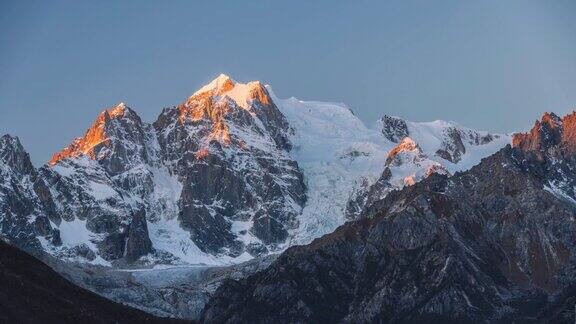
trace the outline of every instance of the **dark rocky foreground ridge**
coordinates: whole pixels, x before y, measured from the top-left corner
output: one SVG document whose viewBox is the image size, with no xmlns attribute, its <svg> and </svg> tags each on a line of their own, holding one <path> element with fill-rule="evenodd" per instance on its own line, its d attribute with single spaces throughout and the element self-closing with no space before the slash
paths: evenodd
<svg viewBox="0 0 576 324">
<path fill-rule="evenodd" d="M 72 284 L 43 263 L 30 255 L 0 240 L 0 305 L 0 322 L 5 323 L 143 323 L 175 323 L 180 321 L 160 318 L 126 306 L 118 304 Z"/>
<path fill-rule="evenodd" d="M 202 320 L 206 322 L 249 322 L 253 323 L 290 322 L 404 322 L 432 323 L 465 322 L 560 322 L 573 323 L 576 297 L 576 227 L 574 218 L 576 211 L 573 188 L 576 162 L 573 114 L 562 119 L 548 113 L 534 127 L 530 133 L 515 135 L 514 147 L 508 146 L 471 169 L 451 177 L 435 174 L 419 183 L 391 193 L 386 198 L 373 204 L 363 219 L 345 224 L 333 233 L 316 240 L 309 245 L 290 248 L 267 269 L 242 280 L 228 280 L 217 291 L 204 311 Z"/>
</svg>

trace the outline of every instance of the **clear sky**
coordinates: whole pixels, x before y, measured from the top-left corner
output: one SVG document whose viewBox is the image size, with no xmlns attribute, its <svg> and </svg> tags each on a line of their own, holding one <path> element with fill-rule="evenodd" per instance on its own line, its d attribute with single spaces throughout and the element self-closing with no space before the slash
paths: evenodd
<svg viewBox="0 0 576 324">
<path fill-rule="evenodd" d="M 473 128 L 504 132 L 528 129 L 544 110 L 564 114 L 576 107 L 576 1 L 499 1 L 102 1 L 40 1 L 2 0 L 0 4 L 0 132 L 19 136 L 36 164 L 44 163 L 55 152 L 83 133 L 101 109 L 122 101 L 133 107 L 145 121 L 154 121 L 162 107 L 176 105 L 220 73 L 225 73 L 240 81 L 259 80 L 271 84 L 277 95 L 312 100 L 345 102 L 369 125 L 385 113 L 417 121 L 440 119 L 452 120 Z"/>
</svg>

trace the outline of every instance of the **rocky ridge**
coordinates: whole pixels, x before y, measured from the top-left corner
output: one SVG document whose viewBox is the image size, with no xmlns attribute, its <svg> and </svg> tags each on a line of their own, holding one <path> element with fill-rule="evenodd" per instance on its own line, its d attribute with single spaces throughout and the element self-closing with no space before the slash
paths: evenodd
<svg viewBox="0 0 576 324">
<path fill-rule="evenodd" d="M 511 321 L 534 322 L 572 322 L 576 247 L 574 243 L 576 205 L 567 191 L 552 189 L 561 170 L 573 166 L 570 115 L 561 119 L 546 114 L 529 133 L 515 135 L 513 144 L 486 158 L 469 170 L 450 176 L 435 174 L 402 190 L 392 192 L 372 206 L 372 210 L 359 220 L 345 224 L 333 233 L 316 240 L 309 245 L 290 248 L 268 268 L 246 279 L 226 282 L 217 292 L 205 310 L 202 320 L 206 322 L 270 322 L 279 320 L 297 322 L 499 322 Z M 564 184 L 573 176 L 564 174 Z M 563 154 L 562 162 L 558 164 L 558 154 Z"/>
</svg>

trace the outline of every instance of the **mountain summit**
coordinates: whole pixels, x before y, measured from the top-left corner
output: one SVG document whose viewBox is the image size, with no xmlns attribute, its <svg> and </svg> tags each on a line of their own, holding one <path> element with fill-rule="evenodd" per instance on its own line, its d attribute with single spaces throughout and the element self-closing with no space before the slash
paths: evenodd
<svg viewBox="0 0 576 324">
<path fill-rule="evenodd" d="M 544 154 L 552 154 L 559 158 L 567 158 L 576 154 L 576 111 L 561 118 L 553 113 L 545 113 L 540 120 L 536 121 L 534 126 L 529 133 L 523 133 L 515 134 L 513 140 L 513 146 L 518 147 L 525 151 L 530 151 L 542 158 Z"/>
<path fill-rule="evenodd" d="M 194 93 L 192 97 L 204 95 L 208 93 L 211 96 L 224 97 L 228 97 L 241 107 L 246 109 L 250 109 L 250 103 L 255 100 L 257 100 L 263 105 L 271 105 L 271 100 L 264 86 L 258 81 L 252 81 L 245 84 L 236 82 L 227 75 L 221 73 L 218 77 Z"/>
<path fill-rule="evenodd" d="M 61 151 L 53 155 L 48 164 L 55 165 L 60 161 L 67 158 L 72 158 L 85 155 L 95 160 L 103 159 L 115 155 L 122 155 L 127 159 L 132 159 L 131 154 L 145 159 L 146 152 L 142 150 L 144 143 L 144 133 L 143 124 L 139 116 L 131 109 L 122 102 L 113 107 L 102 111 L 88 130 L 83 137 L 76 138 L 74 141 Z M 140 151 L 122 151 L 128 148 L 121 143 L 132 143 L 137 144 Z M 115 165 L 119 170 L 124 168 L 120 165 Z"/>
</svg>

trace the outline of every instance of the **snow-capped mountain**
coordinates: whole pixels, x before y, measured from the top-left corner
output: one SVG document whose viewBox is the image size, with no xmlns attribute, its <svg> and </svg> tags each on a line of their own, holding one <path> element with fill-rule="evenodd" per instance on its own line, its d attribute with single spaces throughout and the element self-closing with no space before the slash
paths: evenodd
<svg viewBox="0 0 576 324">
<path fill-rule="evenodd" d="M 20 245 L 44 250 L 60 258 L 109 265 L 137 262 L 142 263 L 195 263 L 218 264 L 244 261 L 258 255 L 280 251 L 291 245 L 306 243 L 333 230 L 348 219 L 356 217 L 392 190 L 411 185 L 433 173 L 452 173 L 469 168 L 511 141 L 509 136 L 476 131 L 449 122 L 413 123 L 394 117 L 385 117 L 373 128 L 367 127 L 343 104 L 316 102 L 277 98 L 270 88 L 258 82 L 240 83 L 225 75 L 221 75 L 175 107 L 165 108 L 154 123 L 146 123 L 130 108 L 122 103 L 103 111 L 85 133 L 52 157 L 49 163 L 36 170 L 16 138 L 4 136 L 0 144 L 2 233 Z"/>
<path fill-rule="evenodd" d="M 290 244 L 304 244 L 331 232 L 348 220 L 358 217 L 372 200 L 382 198 L 389 192 L 420 180 L 432 172 L 453 173 L 467 169 L 480 162 L 482 158 L 488 156 L 511 142 L 510 135 L 492 134 L 463 127 L 453 122 L 439 121 L 421 123 L 406 121 L 400 118 L 384 116 L 374 127 L 368 127 L 344 104 L 296 100 L 296 98 L 278 99 L 269 87 L 272 97 L 295 131 L 290 139 L 294 147 L 291 153 L 303 172 L 307 187 L 308 200 L 299 219 L 299 227 L 293 233 Z M 409 140 L 417 145 L 416 159 L 408 159 L 410 148 L 402 144 L 402 140 Z M 395 160 L 390 160 L 394 155 L 399 155 Z"/>
<path fill-rule="evenodd" d="M 463 127 L 453 122 L 438 121 L 423 123 L 408 122 L 396 117 L 384 116 L 379 122 L 382 133 L 390 142 L 399 143 L 388 152 L 384 170 L 378 180 L 372 185 L 366 185 L 354 192 L 353 198 L 349 200 L 346 211 L 348 218 L 353 219 L 363 214 L 374 212 L 370 206 L 375 202 L 381 200 L 391 191 L 399 189 L 407 185 L 412 185 L 434 173 L 451 175 L 457 172 L 466 170 L 479 163 L 481 159 L 495 152 L 506 145 L 511 143 L 511 136 L 504 134 L 492 134 Z"/>
<path fill-rule="evenodd" d="M 297 164 L 288 154 L 291 147 L 288 137 L 292 130 L 260 82 L 251 82 L 246 84 L 236 83 L 227 76 L 222 75 L 198 91 L 178 107 L 164 110 L 154 125 L 157 133 L 165 163 L 177 176 L 183 187 L 179 204 L 180 210 L 179 218 L 181 226 L 191 233 L 194 242 L 210 253 L 221 253 L 224 248 L 227 255 L 237 256 L 247 251 L 253 256 L 273 250 L 287 239 L 289 229 L 297 227 L 296 217 L 300 212 L 305 201 L 305 189 L 302 176 Z"/>
</svg>

